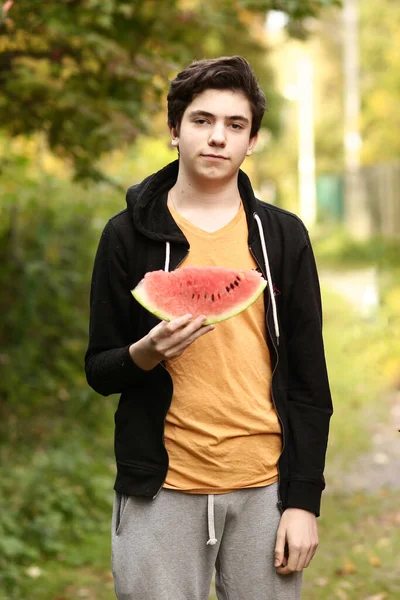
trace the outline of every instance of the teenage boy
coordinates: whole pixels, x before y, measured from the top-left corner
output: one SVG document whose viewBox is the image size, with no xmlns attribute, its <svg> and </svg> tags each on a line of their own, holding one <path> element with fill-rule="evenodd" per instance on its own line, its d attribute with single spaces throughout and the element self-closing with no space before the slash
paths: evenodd
<svg viewBox="0 0 400 600">
<path fill-rule="evenodd" d="M 219 600 L 295 600 L 300 599 L 302 570 L 309 565 L 318 545 L 316 518 L 319 514 L 329 422 L 332 408 L 322 342 L 320 293 L 314 259 L 307 231 L 297 216 L 256 200 L 248 177 L 238 168 L 254 148 L 265 108 L 265 98 L 247 61 L 239 56 L 193 62 L 172 81 L 168 98 L 168 120 L 173 146 L 179 150 L 179 159 L 127 191 L 127 208 L 112 218 L 105 227 L 95 260 L 91 294 L 90 340 L 86 356 L 86 372 L 89 384 L 102 395 L 122 394 L 115 416 L 115 447 L 117 471 L 112 527 L 112 563 L 117 597 L 121 600 L 207 600 L 214 568 Z M 173 270 L 184 265 L 217 266 L 240 269 L 259 269 L 268 281 L 265 295 L 240 315 L 214 326 L 204 326 L 205 318 L 186 315 L 169 322 L 160 322 L 135 301 L 130 292 L 148 270 Z"/>
</svg>

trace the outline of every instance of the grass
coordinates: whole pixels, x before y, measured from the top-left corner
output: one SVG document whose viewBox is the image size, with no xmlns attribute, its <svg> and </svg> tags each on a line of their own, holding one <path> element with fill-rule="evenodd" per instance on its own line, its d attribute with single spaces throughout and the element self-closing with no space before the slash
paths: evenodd
<svg viewBox="0 0 400 600">
<path fill-rule="evenodd" d="M 348 493 L 340 487 L 340 474 L 349 469 L 357 456 L 369 450 L 373 424 L 387 419 L 388 407 L 382 399 L 386 391 L 398 381 L 400 360 L 400 285 L 396 276 L 390 277 L 385 274 L 381 310 L 374 320 L 364 321 L 339 297 L 324 288 L 325 342 L 335 408 L 332 424 L 328 457 L 328 469 L 336 483 L 323 496 L 322 516 L 319 520 L 320 547 L 310 567 L 305 572 L 303 600 L 391 600 L 400 597 L 400 511 L 397 491 L 382 490 L 371 494 Z M 22 573 L 20 581 L 20 594 L 8 597 L 0 595 L 0 600 L 78 600 L 84 598 L 91 600 L 111 600 L 115 598 L 110 567 L 109 528 L 110 515 L 106 514 L 100 530 L 86 539 L 78 548 L 71 546 L 56 560 L 46 560 L 36 565 L 41 572 L 32 570 Z M 211 595 L 209 600 L 216 600 L 216 595 Z"/>
<path fill-rule="evenodd" d="M 381 594 L 379 598 L 392 599 L 400 597 L 400 531 L 398 526 L 400 522 L 400 514 L 398 500 L 398 492 L 384 490 L 373 496 L 359 493 L 350 495 L 326 494 L 324 499 L 322 516 L 319 523 L 321 546 L 305 575 L 304 596 L 307 600 L 332 599 L 351 600 L 373 598 Z"/>
</svg>

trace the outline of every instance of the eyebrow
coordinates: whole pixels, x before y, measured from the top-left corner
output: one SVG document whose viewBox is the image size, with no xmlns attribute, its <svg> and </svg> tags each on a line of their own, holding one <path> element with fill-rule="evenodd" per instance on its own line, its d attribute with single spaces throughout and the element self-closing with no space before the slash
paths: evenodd
<svg viewBox="0 0 400 600">
<path fill-rule="evenodd" d="M 211 118 L 215 118 L 215 114 L 202 110 L 197 110 L 189 112 L 189 115 L 191 118 L 203 116 Z M 246 124 L 250 122 L 248 118 L 243 115 L 232 115 L 226 117 L 226 120 L 233 121 L 240 121 Z"/>
</svg>

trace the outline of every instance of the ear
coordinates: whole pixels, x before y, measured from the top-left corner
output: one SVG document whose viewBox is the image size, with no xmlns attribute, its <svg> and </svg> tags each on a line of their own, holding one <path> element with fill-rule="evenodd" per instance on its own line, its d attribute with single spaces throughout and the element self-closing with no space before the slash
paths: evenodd
<svg viewBox="0 0 400 600">
<path fill-rule="evenodd" d="M 170 125 L 169 127 L 171 139 L 171 143 L 172 147 L 178 147 L 179 143 L 179 136 L 177 131 L 176 128 Z"/>
<path fill-rule="evenodd" d="M 258 139 L 258 134 L 257 134 L 252 138 L 250 138 L 247 153 L 246 151 L 246 156 L 250 156 L 251 155 L 256 144 Z"/>
</svg>

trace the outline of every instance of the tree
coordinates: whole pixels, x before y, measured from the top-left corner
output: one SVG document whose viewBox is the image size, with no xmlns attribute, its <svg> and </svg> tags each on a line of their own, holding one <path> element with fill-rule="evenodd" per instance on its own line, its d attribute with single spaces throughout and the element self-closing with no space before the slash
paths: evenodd
<svg viewBox="0 0 400 600">
<path fill-rule="evenodd" d="M 397 5 L 390 0 L 360 0 L 360 11 L 359 34 L 361 110 L 360 126 L 363 143 L 361 157 L 364 165 L 394 160 L 400 158 L 400 138 L 398 134 L 400 126 L 400 115 L 398 109 L 400 101 L 400 54 L 398 50 L 400 31 L 400 13 Z M 321 76 L 316 137 L 318 162 L 321 171 L 337 172 L 343 170 L 343 47 L 342 18 L 340 12 L 327 12 L 318 24 L 318 29 L 314 37 L 314 46 Z"/>
<path fill-rule="evenodd" d="M 398 107 L 400 102 L 400 55 L 399 51 L 400 29 L 400 14 L 398 5 L 390 0 L 365 0 L 361 3 L 360 26 L 362 112 L 363 160 L 366 164 L 392 160 L 400 157 L 400 139 L 398 134 L 400 126 L 400 119 Z"/>
<path fill-rule="evenodd" d="M 264 58 L 266 49 L 262 37 L 254 34 L 256 25 L 261 26 L 269 9 L 283 9 L 290 15 L 292 28 L 306 17 L 316 14 L 323 5 L 335 4 L 337 0 L 262 0 L 256 1 L 206 0 L 120 0 L 7 0 L 0 9 L 0 121 L 10 136 L 43 132 L 51 150 L 71 163 L 78 177 L 96 177 L 95 161 L 102 155 L 135 139 L 139 131 L 145 131 L 159 107 L 169 78 L 181 66 L 196 57 L 220 54 L 243 54 L 259 66 L 260 80 L 271 81 L 270 72 Z M 273 128 L 274 122 L 267 119 L 266 124 Z"/>
</svg>

